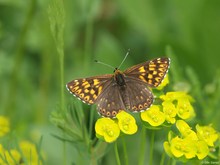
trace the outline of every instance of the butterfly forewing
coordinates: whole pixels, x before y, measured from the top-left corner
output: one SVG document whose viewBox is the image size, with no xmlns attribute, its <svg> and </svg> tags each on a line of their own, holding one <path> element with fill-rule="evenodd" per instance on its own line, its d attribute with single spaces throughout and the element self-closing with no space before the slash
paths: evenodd
<svg viewBox="0 0 220 165">
<path fill-rule="evenodd" d="M 168 70 L 170 62 L 170 60 L 171 59 L 163 57 L 165 58 L 157 58 L 150 61 L 147 61 L 143 63 L 139 64 L 127 69 L 124 73 L 128 76 L 133 77 L 134 79 L 134 77 L 146 83 L 147 83 L 147 85 L 151 87 L 158 87 L 164 78 Z"/>
<path fill-rule="evenodd" d="M 88 104 L 94 104 L 94 103 L 98 97 L 106 87 L 109 83 L 107 82 L 110 82 L 113 76 L 112 74 L 109 74 L 101 76 L 96 76 L 83 79 L 77 79 L 70 82 L 66 84 L 67 89 L 75 96 L 84 102 Z"/>
</svg>

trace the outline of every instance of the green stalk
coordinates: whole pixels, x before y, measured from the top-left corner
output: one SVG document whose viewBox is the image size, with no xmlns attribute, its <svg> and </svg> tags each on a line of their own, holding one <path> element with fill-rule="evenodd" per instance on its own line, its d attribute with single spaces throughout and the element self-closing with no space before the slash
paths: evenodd
<svg viewBox="0 0 220 165">
<path fill-rule="evenodd" d="M 153 156 L 154 142 L 155 132 L 156 131 L 152 130 L 151 138 L 150 147 L 150 154 L 149 165 L 153 165 Z"/>
<path fill-rule="evenodd" d="M 116 159 L 117 165 L 121 165 L 119 154 L 118 150 L 117 141 L 114 143 L 114 148 Z"/>
<path fill-rule="evenodd" d="M 89 136 L 91 140 L 92 138 L 92 133 L 93 127 L 94 113 L 94 108 L 91 108 L 90 112 L 90 116 L 89 121 L 90 119 L 89 124 Z"/>
<path fill-rule="evenodd" d="M 145 152 L 146 140 L 146 128 L 144 127 L 142 127 L 141 134 L 140 150 L 139 157 L 139 161 L 138 165 L 144 165 L 145 156 Z"/>
<path fill-rule="evenodd" d="M 174 159 L 172 159 L 172 165 L 176 165 L 176 160 Z"/>
<path fill-rule="evenodd" d="M 123 149 L 124 153 L 125 165 L 128 165 L 128 160 L 127 147 L 125 142 L 125 138 L 123 137 L 122 136 Z"/>
<path fill-rule="evenodd" d="M 65 17 L 64 2 L 59 0 L 53 0 L 50 5 L 48 9 L 48 13 L 49 17 L 51 30 L 55 43 L 59 58 L 59 62 L 60 66 L 59 65 L 60 73 L 60 104 L 61 104 L 60 108 L 63 113 L 63 116 L 65 116 L 64 97 L 64 86 L 65 88 L 64 81 L 64 41 L 63 37 L 64 35 Z M 63 146 L 63 164 L 66 165 L 66 144 L 64 141 Z M 65 133 L 63 130 L 64 137 L 65 139 Z"/>
<path fill-rule="evenodd" d="M 160 165 L 164 165 L 165 153 L 164 151 L 161 156 L 161 158 Z"/>
</svg>

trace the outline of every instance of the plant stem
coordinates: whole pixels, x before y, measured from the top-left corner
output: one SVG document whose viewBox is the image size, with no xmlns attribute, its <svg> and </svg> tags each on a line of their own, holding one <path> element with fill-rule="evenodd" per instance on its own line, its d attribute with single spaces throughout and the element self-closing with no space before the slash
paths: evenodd
<svg viewBox="0 0 220 165">
<path fill-rule="evenodd" d="M 91 108 L 90 112 L 89 125 L 89 136 L 91 140 L 92 138 L 92 133 L 93 127 L 94 113 L 94 108 Z"/>
<path fill-rule="evenodd" d="M 50 22 L 51 31 L 54 38 L 55 43 L 59 58 L 60 80 L 60 107 L 61 111 L 63 114 L 63 116 L 65 116 L 64 97 L 64 36 L 65 16 L 64 2 L 59 0 L 53 0 L 53 2 L 51 2 L 51 4 L 48 9 L 49 18 Z M 66 144 L 64 141 L 63 146 L 63 164 L 66 165 Z M 65 133 L 63 130 L 63 135 L 65 139 Z"/>
<path fill-rule="evenodd" d="M 154 142 L 155 132 L 156 131 L 152 130 L 151 138 L 150 147 L 150 152 L 149 165 L 152 165 L 153 161 L 153 156 Z"/>
<path fill-rule="evenodd" d="M 172 159 L 172 165 L 176 165 L 176 160 L 174 159 Z"/>
<path fill-rule="evenodd" d="M 114 148 L 116 159 L 117 165 L 121 165 L 120 159 L 118 151 L 117 140 L 114 144 Z"/>
<path fill-rule="evenodd" d="M 128 158 L 127 149 L 125 141 L 125 139 L 126 138 L 122 137 L 123 149 L 124 153 L 125 165 L 128 165 Z"/>
<path fill-rule="evenodd" d="M 164 151 L 161 156 L 161 158 L 160 165 L 164 165 L 165 153 Z"/>
<path fill-rule="evenodd" d="M 142 127 L 141 134 L 141 139 L 140 148 L 139 159 L 139 163 L 137 164 L 141 165 L 144 165 L 145 153 L 146 139 L 146 128 L 144 127 Z"/>
</svg>

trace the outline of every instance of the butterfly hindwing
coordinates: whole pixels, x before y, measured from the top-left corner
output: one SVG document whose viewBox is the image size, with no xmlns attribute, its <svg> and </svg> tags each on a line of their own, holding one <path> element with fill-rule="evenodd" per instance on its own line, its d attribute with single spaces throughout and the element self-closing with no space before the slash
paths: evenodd
<svg viewBox="0 0 220 165">
<path fill-rule="evenodd" d="M 113 81 L 115 80 L 112 80 L 112 81 L 108 87 L 107 86 L 100 96 L 99 96 L 96 101 L 98 113 L 99 112 L 102 116 L 107 117 L 111 117 L 109 118 L 115 117 L 118 113 L 118 112 L 122 110 L 126 110 L 122 96 L 122 94 L 120 90 L 118 85 L 116 85 Z"/>
<path fill-rule="evenodd" d="M 170 62 L 170 59 L 165 57 L 163 58 L 158 58 L 139 64 L 127 69 L 124 73 L 128 76 L 130 77 L 134 77 L 146 83 L 147 83 L 147 85 L 151 87 L 158 87 L 164 78 L 168 70 Z"/>
<path fill-rule="evenodd" d="M 102 92 L 105 87 L 105 86 L 110 79 L 114 75 L 108 74 L 107 75 L 90 77 L 89 78 L 79 79 L 74 80 L 66 84 L 67 89 L 75 96 L 84 102 L 88 104 L 94 104 L 94 103 L 98 97 Z"/>
<path fill-rule="evenodd" d="M 124 102 L 126 106 L 127 109 L 133 112 L 139 112 L 147 109 L 150 107 L 154 100 L 153 94 L 152 94 L 151 90 L 147 87 L 145 83 L 136 79 L 131 78 L 127 77 L 128 78 L 125 78 L 126 83 L 126 87 L 124 92 L 123 93 Z"/>
</svg>

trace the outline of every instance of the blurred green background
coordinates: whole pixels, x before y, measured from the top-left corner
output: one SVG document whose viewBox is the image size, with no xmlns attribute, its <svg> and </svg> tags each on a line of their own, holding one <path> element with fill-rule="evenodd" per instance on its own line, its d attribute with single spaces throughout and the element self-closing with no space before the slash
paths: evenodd
<svg viewBox="0 0 220 165">
<path fill-rule="evenodd" d="M 114 72 L 110 68 L 94 63 L 95 59 L 102 61 L 116 67 L 120 64 L 128 49 L 130 49 L 130 55 L 124 63 L 121 69 L 125 69 L 130 66 L 156 57 L 165 56 L 167 46 L 171 47 L 175 55 L 176 59 L 172 61 L 181 73 L 179 81 L 186 82 L 190 82 L 187 76 L 185 78 L 185 69 L 189 66 L 193 69 L 197 76 L 201 92 L 203 92 L 208 88 L 212 93 L 216 86 L 210 86 L 219 74 L 220 52 L 220 0 L 187 0 L 183 1 L 169 0 L 120 0 L 116 1 L 112 0 L 65 0 L 64 4 L 65 20 L 63 20 L 64 30 L 64 83 L 68 82 L 73 79 L 83 77 Z M 43 140 L 42 149 L 46 152 L 48 164 L 61 164 L 62 158 L 60 151 L 62 147 L 62 143 L 50 135 L 58 130 L 49 121 L 50 113 L 58 108 L 60 104 L 60 69 L 59 56 L 57 52 L 57 48 L 51 30 L 49 7 L 54 1 L 34 0 L 25 1 L 7 0 L 0 0 L 0 82 L 1 86 L 0 99 L 0 115 L 4 115 L 10 118 L 11 125 L 11 129 L 15 132 L 19 139 L 31 139 L 36 142 L 43 135 Z M 68 92 L 63 85 L 65 92 L 65 101 L 69 102 L 75 99 Z M 70 159 L 74 159 L 73 147 L 70 151 Z M 207 123 L 213 122 L 211 117 L 205 119 Z M 215 111 L 220 110 L 218 101 L 215 107 Z M 201 117 L 205 117 L 203 112 L 199 112 Z M 138 137 L 134 136 L 130 138 L 134 141 Z M 59 25 L 54 30 L 59 31 Z M 207 100 L 212 98 L 211 96 L 206 98 Z M 197 119 L 202 122 L 203 118 Z M 196 96 L 193 97 L 197 100 Z"/>
</svg>

